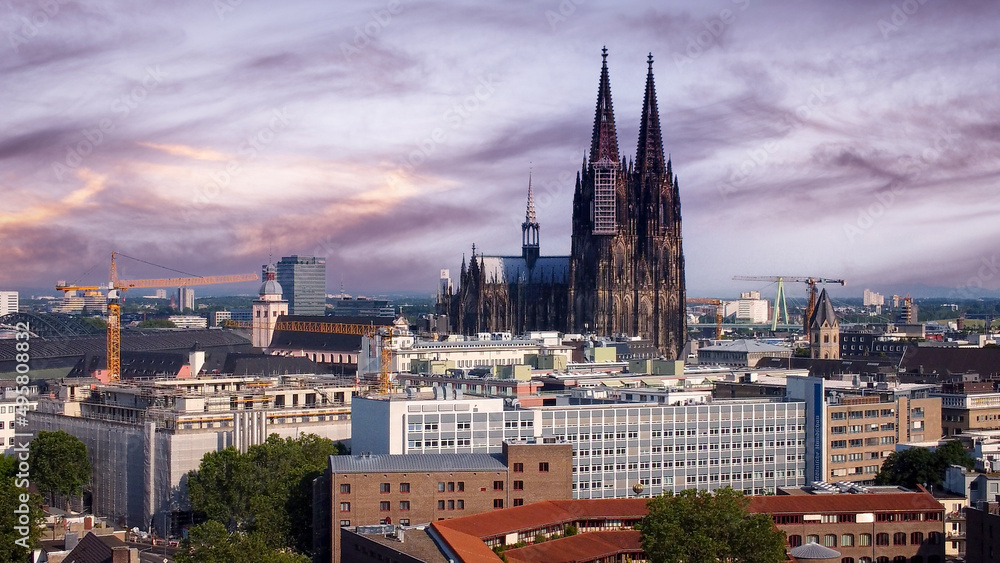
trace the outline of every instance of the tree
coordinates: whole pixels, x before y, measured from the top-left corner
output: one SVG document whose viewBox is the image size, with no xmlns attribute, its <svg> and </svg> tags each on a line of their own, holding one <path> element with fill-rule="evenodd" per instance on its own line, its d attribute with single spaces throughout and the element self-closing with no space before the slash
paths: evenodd
<svg viewBox="0 0 1000 563">
<path fill-rule="evenodd" d="M 735 563 L 778 563 L 785 560 L 785 535 L 774 526 L 771 516 L 764 514 L 750 514 L 748 510 L 750 500 L 740 492 L 728 487 L 712 492 L 690 489 L 676 495 L 669 493 L 650 499 L 647 504 L 650 513 L 636 526 L 642 533 L 642 545 L 650 563 L 715 563 L 721 561 Z"/>
<path fill-rule="evenodd" d="M 89 484 L 92 468 L 88 458 L 86 445 L 77 438 L 63 431 L 39 431 L 37 436 L 30 442 L 29 453 L 32 481 L 43 495 L 48 495 L 51 505 L 56 494 L 66 497 L 82 494 L 84 486 Z"/>
<path fill-rule="evenodd" d="M 0 455 L 0 561 L 26 561 L 31 549 L 38 546 L 44 523 L 44 515 L 41 509 L 42 499 L 38 494 L 29 494 L 27 488 L 18 485 L 26 484 L 17 478 L 18 468 L 18 460 L 12 456 Z M 27 531 L 27 536 L 23 535 L 23 531 Z"/>
<path fill-rule="evenodd" d="M 293 439 L 283 439 L 272 433 L 264 443 L 250 447 L 245 454 L 231 448 L 205 455 L 197 471 L 189 473 L 187 486 L 193 509 L 225 527 L 229 532 L 238 532 L 259 539 L 272 548 L 292 547 L 303 553 L 312 553 L 312 482 L 325 468 L 329 456 L 344 453 L 343 446 L 312 434 Z"/>
<path fill-rule="evenodd" d="M 176 563 L 229 563 L 237 560 L 246 563 L 309 563 L 309 558 L 283 549 L 276 549 L 267 545 L 265 540 L 257 534 L 245 534 L 241 532 L 228 532 L 225 526 L 214 520 L 190 528 L 188 537 L 182 544 L 182 548 L 175 556 Z"/>
<path fill-rule="evenodd" d="M 885 460 L 875 479 L 877 485 L 895 485 L 915 489 L 917 485 L 936 486 L 943 484 L 948 466 L 960 465 L 969 469 L 974 468 L 974 461 L 959 440 L 953 440 L 938 448 L 933 452 L 926 448 L 912 448 L 890 454 Z"/>
</svg>

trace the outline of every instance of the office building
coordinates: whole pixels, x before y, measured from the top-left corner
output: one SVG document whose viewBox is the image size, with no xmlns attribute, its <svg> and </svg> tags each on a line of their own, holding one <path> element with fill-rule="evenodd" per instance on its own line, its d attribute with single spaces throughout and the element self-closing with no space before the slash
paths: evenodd
<svg viewBox="0 0 1000 563">
<path fill-rule="evenodd" d="M 18 312 L 19 302 L 19 295 L 17 291 L 0 291 L 0 316 Z"/>
<path fill-rule="evenodd" d="M 350 439 L 350 402 L 355 391 L 352 382 L 343 384 L 306 376 L 287 377 L 219 376 L 179 379 L 163 379 L 130 384 L 101 385 L 91 378 L 64 379 L 48 396 L 39 397 L 38 409 L 28 415 L 28 432 L 65 430 L 85 443 L 93 469 L 90 487 L 94 515 L 108 518 L 122 526 L 147 528 L 155 515 L 154 528 L 160 533 L 178 534 L 191 517 L 185 490 L 185 476 L 197 468 L 204 454 L 235 446 L 241 452 L 275 434 L 283 438 L 311 433 L 334 440 Z"/>
<path fill-rule="evenodd" d="M 769 317 L 769 302 L 765 299 L 761 299 L 759 291 L 753 291 L 749 292 L 742 292 L 739 300 L 735 301 L 728 301 L 724 303 L 724 317 L 732 317 L 738 322 L 745 322 L 753 324 L 762 324 L 767 322 Z"/>
<path fill-rule="evenodd" d="M 189 310 L 195 310 L 195 296 L 193 288 L 185 287 L 180 287 L 177 291 L 176 305 L 178 310 L 182 312 Z"/>
<path fill-rule="evenodd" d="M 499 453 L 505 440 L 566 441 L 573 445 L 573 490 L 575 498 L 623 498 L 633 495 L 637 485 L 651 494 L 695 488 L 714 489 L 729 486 L 753 494 L 773 493 L 778 487 L 799 486 L 806 482 L 805 468 L 807 423 L 804 401 L 769 400 L 721 401 L 698 405 L 678 406 L 631 404 L 565 406 L 504 410 L 504 399 L 458 398 L 439 389 L 436 400 L 388 396 L 356 398 L 352 405 L 352 449 L 389 454 L 438 453 Z"/>
<path fill-rule="evenodd" d="M 341 561 L 341 528 L 381 524 L 397 524 L 403 526 L 486 512 L 548 500 L 564 500 L 572 498 L 572 448 L 568 443 L 554 444 L 504 442 L 500 454 L 436 454 L 331 456 L 325 473 L 315 484 L 314 512 L 317 516 L 314 531 L 315 561 L 330 561 L 329 553 L 335 554 L 334 561 Z M 354 561 L 351 556 L 342 561 Z"/>
<path fill-rule="evenodd" d="M 699 347 L 697 351 L 698 363 L 702 365 L 716 365 L 734 367 L 754 367 L 761 358 L 769 357 L 790 358 L 794 351 L 788 346 L 778 346 L 753 340 L 741 339 L 720 341 L 709 346 Z"/>
<path fill-rule="evenodd" d="M 19 420 L 25 420 L 28 412 L 36 410 L 38 403 L 38 386 L 32 385 L 27 387 L 28 392 L 19 403 L 18 398 L 20 394 L 18 388 L 13 386 L 4 388 L 0 397 L 0 452 L 11 456 L 15 447 L 15 434 L 27 431 L 18 425 Z"/>
<path fill-rule="evenodd" d="M 276 264 L 277 280 L 283 290 L 284 297 L 288 302 L 289 313 L 295 315 L 322 316 L 326 314 L 326 257 L 292 255 L 283 258 Z"/>
</svg>

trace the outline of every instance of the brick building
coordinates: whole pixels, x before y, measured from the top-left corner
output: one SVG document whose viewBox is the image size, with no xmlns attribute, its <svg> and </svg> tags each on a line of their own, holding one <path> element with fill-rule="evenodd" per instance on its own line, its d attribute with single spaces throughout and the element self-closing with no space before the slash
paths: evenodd
<svg viewBox="0 0 1000 563">
<path fill-rule="evenodd" d="M 392 539 L 385 534 L 353 535 L 350 541 L 351 561 L 374 563 L 392 552 L 394 561 L 442 563 L 449 561 L 501 561 L 493 549 L 503 548 L 506 561 L 570 561 L 589 563 L 645 559 L 641 544 L 641 534 L 632 527 L 647 514 L 646 498 L 547 501 L 496 512 L 432 522 L 425 530 L 405 530 L 405 538 Z M 857 494 L 816 493 L 794 488 L 776 496 L 751 497 L 750 512 L 771 513 L 777 528 L 786 534 L 789 550 L 812 541 L 839 551 L 842 563 L 941 563 L 944 557 L 943 530 L 944 507 L 925 491 L 913 492 L 898 490 Z M 561 537 L 572 526 L 578 533 Z M 548 541 L 535 543 L 542 536 Z"/>
<path fill-rule="evenodd" d="M 314 543 L 317 561 L 339 560 L 342 527 L 352 527 L 380 524 L 398 524 L 404 526 L 487 512 L 546 500 L 572 498 L 572 446 L 567 443 L 544 444 L 521 442 L 504 442 L 500 454 L 436 454 L 331 456 L 327 470 L 314 486 Z"/>
</svg>

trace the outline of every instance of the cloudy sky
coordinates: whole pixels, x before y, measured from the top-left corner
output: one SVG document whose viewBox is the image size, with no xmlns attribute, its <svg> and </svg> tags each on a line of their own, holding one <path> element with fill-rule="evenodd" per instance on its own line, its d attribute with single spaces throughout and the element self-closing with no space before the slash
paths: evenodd
<svg viewBox="0 0 1000 563">
<path fill-rule="evenodd" d="M 488 253 L 518 254 L 529 168 L 533 169 L 544 254 L 568 254 L 573 180 L 589 144 L 603 45 L 607 45 L 620 148 L 628 156 L 635 152 L 648 51 L 653 53 L 664 141 L 680 179 L 689 294 L 708 296 L 768 286 L 733 282 L 732 275 L 814 275 L 848 279 L 848 292 L 915 286 L 1000 288 L 997 242 L 1000 234 L 1000 94 L 1000 3 L 945 0 L 806 2 L 752 0 L 464 2 L 262 2 L 249 0 L 141 1 L 10 0 L 0 3 L 0 289 L 46 288 L 58 280 L 101 282 L 112 250 L 199 275 L 258 271 L 269 255 L 312 254 L 328 256 L 328 289 L 336 292 L 342 275 L 348 292 L 433 291 L 440 267 L 455 270 L 473 243 Z M 167 277 L 167 272 L 123 260 L 121 277 Z"/>
</svg>

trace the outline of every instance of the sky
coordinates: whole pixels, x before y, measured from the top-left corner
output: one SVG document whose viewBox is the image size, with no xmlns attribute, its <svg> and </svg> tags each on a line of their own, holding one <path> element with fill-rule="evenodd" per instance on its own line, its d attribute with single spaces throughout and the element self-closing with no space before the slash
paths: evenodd
<svg viewBox="0 0 1000 563">
<path fill-rule="evenodd" d="M 0 289 L 49 289 L 56 281 L 105 282 L 112 250 L 195 275 L 256 273 L 267 260 L 293 254 L 327 256 L 328 290 L 368 295 L 405 291 L 433 293 L 441 267 L 457 272 L 463 253 L 518 254 L 529 173 L 535 190 L 543 256 L 569 254 L 573 184 L 590 143 L 603 45 L 607 47 L 619 146 L 625 157 L 635 154 L 648 54 L 652 53 L 664 143 L 680 183 L 688 295 L 720 297 L 773 284 L 731 281 L 734 275 L 821 276 L 848 280 L 843 295 L 898 288 L 950 288 L 958 297 L 971 288 L 999 289 L 1000 133 L 1000 2 L 943 0 L 795 2 L 753 0 L 461 2 L 389 1 L 368 2 L 212 0 L 159 2 L 91 0 L 5 1 L 0 10 Z M 168 277 L 174 273 L 122 259 L 120 278 Z M 234 294 L 253 285 L 204 290 Z"/>
</svg>

